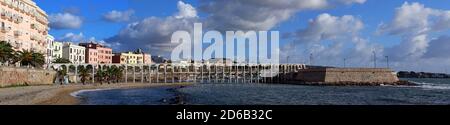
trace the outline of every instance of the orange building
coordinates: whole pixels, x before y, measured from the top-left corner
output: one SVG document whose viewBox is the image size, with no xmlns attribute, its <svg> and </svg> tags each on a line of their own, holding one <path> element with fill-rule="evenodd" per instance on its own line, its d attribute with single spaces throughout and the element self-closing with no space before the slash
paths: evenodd
<svg viewBox="0 0 450 125">
<path fill-rule="evenodd" d="M 86 56 L 86 63 L 93 64 L 111 64 L 112 62 L 112 58 L 113 54 L 112 53 L 112 49 L 102 45 L 91 42 L 89 43 L 80 43 L 79 45 L 84 47 L 86 48 L 85 52 Z"/>
</svg>

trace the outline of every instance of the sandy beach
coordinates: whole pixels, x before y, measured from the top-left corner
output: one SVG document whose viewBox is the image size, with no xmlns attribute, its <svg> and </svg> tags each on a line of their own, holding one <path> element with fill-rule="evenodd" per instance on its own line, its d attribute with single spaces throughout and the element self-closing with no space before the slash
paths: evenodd
<svg viewBox="0 0 450 125">
<path fill-rule="evenodd" d="M 150 84 L 134 83 L 120 83 L 118 84 L 114 84 L 92 85 L 62 85 L 40 86 L 26 86 L 20 87 L 0 88 L 0 105 L 75 105 L 79 104 L 80 100 L 70 94 L 81 90 L 104 89 L 117 89 L 138 88 L 142 88 L 164 86 L 175 86 L 190 85 L 193 83 L 154 83 Z"/>
</svg>

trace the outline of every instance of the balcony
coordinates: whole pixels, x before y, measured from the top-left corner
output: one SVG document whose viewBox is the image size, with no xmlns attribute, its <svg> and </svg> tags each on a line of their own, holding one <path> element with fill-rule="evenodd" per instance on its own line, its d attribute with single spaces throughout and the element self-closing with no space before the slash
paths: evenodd
<svg viewBox="0 0 450 125">
<path fill-rule="evenodd" d="M 23 17 L 19 16 L 17 17 L 15 17 L 14 22 L 18 24 L 23 22 Z"/>
<path fill-rule="evenodd" d="M 16 37 L 21 36 L 24 34 L 20 31 L 14 31 L 14 34 Z"/>
<path fill-rule="evenodd" d="M 15 42 L 15 44 L 13 46 L 14 49 L 20 49 L 22 46 L 22 44 L 18 42 Z"/>
<path fill-rule="evenodd" d="M 37 40 L 38 39 L 37 36 L 33 35 L 31 37 L 30 35 L 30 40 Z"/>
<path fill-rule="evenodd" d="M 6 27 L 4 26 L 0 28 L 0 29 L 2 33 L 6 33 L 10 31 L 12 29 L 10 27 Z"/>
<path fill-rule="evenodd" d="M 30 25 L 31 29 L 37 29 L 37 25 L 36 24 L 32 24 Z"/>
<path fill-rule="evenodd" d="M 2 10 L 1 14 L 0 14 L 2 19 L 6 19 L 6 11 Z"/>
</svg>

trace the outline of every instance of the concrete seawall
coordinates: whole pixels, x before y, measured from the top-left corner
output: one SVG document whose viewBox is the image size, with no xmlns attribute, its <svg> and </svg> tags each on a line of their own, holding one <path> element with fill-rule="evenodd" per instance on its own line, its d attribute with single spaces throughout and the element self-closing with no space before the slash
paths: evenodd
<svg viewBox="0 0 450 125">
<path fill-rule="evenodd" d="M 341 84 L 345 85 L 346 84 L 358 84 L 362 85 L 367 84 L 395 84 L 399 82 L 399 80 L 396 75 L 392 73 L 392 70 L 383 68 L 320 68 L 316 69 L 307 69 L 301 70 L 295 75 L 294 80 L 297 81 L 313 83 L 331 84 L 336 85 Z"/>
<path fill-rule="evenodd" d="M 53 71 L 38 69 L 17 68 L 15 67 L 0 67 L 0 87 L 14 86 L 27 85 L 52 85 L 55 77 L 56 77 L 56 73 L 57 72 Z"/>
</svg>

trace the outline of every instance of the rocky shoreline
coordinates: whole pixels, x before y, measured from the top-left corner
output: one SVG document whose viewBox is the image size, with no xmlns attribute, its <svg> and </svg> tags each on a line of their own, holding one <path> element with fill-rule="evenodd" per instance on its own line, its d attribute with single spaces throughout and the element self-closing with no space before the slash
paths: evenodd
<svg viewBox="0 0 450 125">
<path fill-rule="evenodd" d="M 387 85 L 396 86 L 419 86 L 418 84 L 408 81 L 401 80 L 393 83 L 384 83 L 372 82 L 368 83 L 358 82 L 335 82 L 331 83 L 321 82 L 287 82 L 287 84 L 300 85 L 318 86 L 383 86 Z"/>
</svg>

